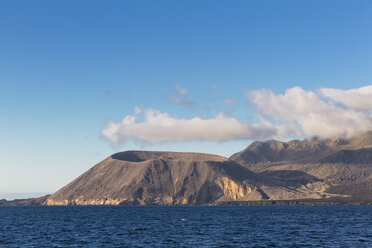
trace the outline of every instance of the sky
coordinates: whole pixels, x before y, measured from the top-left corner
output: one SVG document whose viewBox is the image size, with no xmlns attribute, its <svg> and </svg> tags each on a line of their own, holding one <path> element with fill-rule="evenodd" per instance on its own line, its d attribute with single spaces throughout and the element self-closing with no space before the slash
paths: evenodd
<svg viewBox="0 0 372 248">
<path fill-rule="evenodd" d="M 314 135 L 326 138 L 339 136 L 349 137 L 372 128 L 372 0 L 250 1 L 41 1 L 3 0 L 0 6 L 0 198 L 13 199 L 54 192 L 111 154 L 126 150 L 162 150 L 202 152 L 228 156 L 245 148 L 254 140 L 304 138 Z"/>
</svg>

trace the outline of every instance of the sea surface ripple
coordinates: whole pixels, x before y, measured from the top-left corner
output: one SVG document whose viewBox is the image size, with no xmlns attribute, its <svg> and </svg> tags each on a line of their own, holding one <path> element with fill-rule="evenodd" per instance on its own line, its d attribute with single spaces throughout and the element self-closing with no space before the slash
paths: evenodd
<svg viewBox="0 0 372 248">
<path fill-rule="evenodd" d="M 0 247 L 174 247 L 372 247 L 372 206 L 83 206 L 69 206 L 67 207 L 0 207 Z"/>
</svg>

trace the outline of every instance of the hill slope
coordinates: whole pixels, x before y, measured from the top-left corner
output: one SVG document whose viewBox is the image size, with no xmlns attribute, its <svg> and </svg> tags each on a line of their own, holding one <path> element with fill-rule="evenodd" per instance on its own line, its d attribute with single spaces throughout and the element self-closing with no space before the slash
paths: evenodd
<svg viewBox="0 0 372 248">
<path fill-rule="evenodd" d="M 127 151 L 110 156 L 55 193 L 46 201 L 46 205 L 64 205 L 68 204 L 87 205 L 99 205 L 109 204 L 113 205 L 124 204 L 199 204 L 208 203 L 220 200 L 239 200 L 262 199 L 262 195 L 257 190 L 257 183 L 252 172 L 238 164 L 225 158 L 214 155 L 194 153 Z"/>
<path fill-rule="evenodd" d="M 322 183 L 317 178 L 302 172 L 278 171 L 279 174 L 287 175 L 287 180 L 283 180 L 275 176 L 263 173 L 255 173 L 238 163 L 223 157 L 208 154 L 192 153 L 160 152 L 134 151 L 128 151 L 115 154 L 104 160 L 52 195 L 45 201 L 45 205 L 122 205 L 171 204 L 202 204 L 242 201 L 279 200 L 301 199 L 310 197 L 316 199 L 332 197 L 338 195 L 325 192 L 327 188 L 323 187 Z"/>
</svg>

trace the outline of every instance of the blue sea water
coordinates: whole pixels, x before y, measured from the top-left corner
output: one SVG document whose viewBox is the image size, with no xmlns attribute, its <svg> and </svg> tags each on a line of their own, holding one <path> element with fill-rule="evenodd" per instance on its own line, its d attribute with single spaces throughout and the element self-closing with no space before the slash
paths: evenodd
<svg viewBox="0 0 372 248">
<path fill-rule="evenodd" d="M 69 207 L 0 207 L 0 247 L 372 247 L 372 206 L 93 206 L 85 207 L 71 206 Z"/>
</svg>

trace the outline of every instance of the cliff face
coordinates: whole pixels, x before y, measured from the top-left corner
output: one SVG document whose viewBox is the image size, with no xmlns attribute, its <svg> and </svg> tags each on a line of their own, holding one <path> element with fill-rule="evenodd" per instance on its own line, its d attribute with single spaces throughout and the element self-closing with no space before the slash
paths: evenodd
<svg viewBox="0 0 372 248">
<path fill-rule="evenodd" d="M 66 186 L 49 197 L 46 202 L 47 205 L 105 205 L 134 204 L 201 204 L 224 200 L 260 200 L 263 196 L 256 190 L 259 184 L 251 171 L 234 162 L 222 157 L 213 155 L 193 153 L 128 151 L 115 154 L 99 163 Z"/>
</svg>

